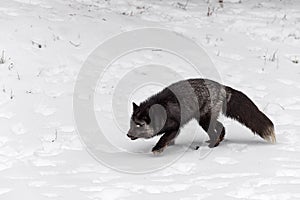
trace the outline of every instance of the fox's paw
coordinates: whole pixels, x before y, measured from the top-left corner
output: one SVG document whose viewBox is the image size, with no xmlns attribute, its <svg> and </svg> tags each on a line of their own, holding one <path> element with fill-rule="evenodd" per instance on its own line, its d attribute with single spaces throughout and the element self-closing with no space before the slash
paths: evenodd
<svg viewBox="0 0 300 200">
<path fill-rule="evenodd" d="M 156 147 L 156 146 L 152 148 L 152 152 L 154 155 L 158 155 L 162 153 L 164 151 L 165 147 Z"/>
<path fill-rule="evenodd" d="M 209 146 L 208 144 L 209 148 L 213 148 L 218 146 L 220 143 L 221 142 L 220 139 L 215 140 L 217 141 L 215 141 L 210 140 L 209 142 Z"/>
<path fill-rule="evenodd" d="M 218 144 L 224 140 L 224 135 L 222 136 L 220 136 L 219 139 L 218 138 L 216 142 L 214 142 L 211 140 L 204 141 L 207 143 L 212 143 L 216 144 L 217 143 Z"/>
</svg>

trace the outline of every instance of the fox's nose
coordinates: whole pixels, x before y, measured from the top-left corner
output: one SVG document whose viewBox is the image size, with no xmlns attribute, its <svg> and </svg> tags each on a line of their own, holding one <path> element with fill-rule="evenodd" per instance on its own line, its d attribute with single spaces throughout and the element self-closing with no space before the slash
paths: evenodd
<svg viewBox="0 0 300 200">
<path fill-rule="evenodd" d="M 131 140 L 134 140 L 138 138 L 136 137 L 132 135 L 131 135 L 130 131 L 127 135 Z"/>
</svg>

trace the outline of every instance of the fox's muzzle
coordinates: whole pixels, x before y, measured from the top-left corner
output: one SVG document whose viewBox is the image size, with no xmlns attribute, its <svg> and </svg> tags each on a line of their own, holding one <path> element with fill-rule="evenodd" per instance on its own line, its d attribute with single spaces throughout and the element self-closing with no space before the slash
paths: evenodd
<svg viewBox="0 0 300 200">
<path fill-rule="evenodd" d="M 136 140 L 138 138 L 134 136 L 129 133 L 126 135 L 132 140 Z"/>
</svg>

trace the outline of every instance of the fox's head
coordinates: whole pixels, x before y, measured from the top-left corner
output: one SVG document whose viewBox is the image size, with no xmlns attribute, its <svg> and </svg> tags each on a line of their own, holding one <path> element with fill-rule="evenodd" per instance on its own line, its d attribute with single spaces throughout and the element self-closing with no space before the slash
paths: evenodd
<svg viewBox="0 0 300 200">
<path fill-rule="evenodd" d="M 160 105 L 159 104 L 155 104 L 150 107 L 145 105 L 139 106 L 134 103 L 132 103 L 133 107 L 133 112 L 130 121 L 130 128 L 127 135 L 130 139 L 134 140 L 139 138 L 143 138 L 147 139 L 153 137 L 158 134 L 158 133 L 163 127 L 166 121 L 166 112 L 164 108 Z"/>
<path fill-rule="evenodd" d="M 133 112 L 130 121 L 130 128 L 127 135 L 131 140 L 134 140 L 140 138 L 150 138 L 154 136 L 154 130 L 150 125 L 151 120 L 149 114 L 149 109 L 144 107 L 145 108 L 140 107 L 133 102 L 132 104 L 133 106 Z"/>
</svg>

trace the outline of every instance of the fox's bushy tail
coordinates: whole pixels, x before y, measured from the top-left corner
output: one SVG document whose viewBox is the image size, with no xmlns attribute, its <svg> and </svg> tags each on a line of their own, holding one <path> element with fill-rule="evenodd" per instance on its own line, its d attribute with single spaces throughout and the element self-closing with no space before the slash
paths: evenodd
<svg viewBox="0 0 300 200">
<path fill-rule="evenodd" d="M 241 92 L 229 87 L 225 87 L 226 93 L 227 103 L 224 107 L 223 112 L 226 116 L 234 119 L 238 121 L 250 129 L 268 142 L 275 143 L 276 139 L 274 130 L 274 126 L 272 122 L 265 114 L 261 112 L 253 102 L 246 95 Z"/>
</svg>

